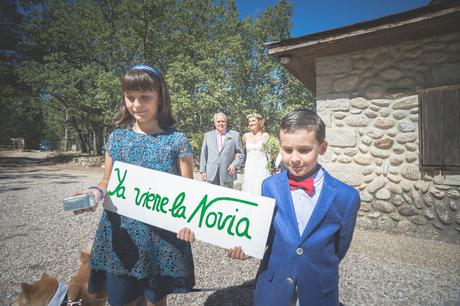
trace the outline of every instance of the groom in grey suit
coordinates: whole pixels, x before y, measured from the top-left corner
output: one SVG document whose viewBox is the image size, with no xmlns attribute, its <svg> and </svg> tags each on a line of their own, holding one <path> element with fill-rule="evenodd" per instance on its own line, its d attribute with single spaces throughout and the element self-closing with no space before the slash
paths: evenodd
<svg viewBox="0 0 460 306">
<path fill-rule="evenodd" d="M 237 176 L 237 169 L 241 169 L 244 158 L 244 154 L 240 134 L 232 130 L 227 130 L 227 116 L 223 113 L 218 113 L 214 115 L 213 121 L 216 129 L 205 133 L 201 151 L 200 162 L 200 171 L 203 181 L 207 181 L 213 184 L 229 188 L 233 188 L 233 183 Z"/>
</svg>

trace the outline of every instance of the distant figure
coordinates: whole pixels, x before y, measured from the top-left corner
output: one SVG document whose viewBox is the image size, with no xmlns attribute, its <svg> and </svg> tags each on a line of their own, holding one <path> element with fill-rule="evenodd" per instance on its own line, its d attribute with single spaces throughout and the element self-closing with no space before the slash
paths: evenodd
<svg viewBox="0 0 460 306">
<path fill-rule="evenodd" d="M 167 295 L 174 292 L 189 292 L 195 284 L 194 267 L 190 242 L 194 241 L 194 234 L 189 229 L 183 228 L 176 234 L 112 212 L 103 210 L 93 245 L 90 263 L 91 270 L 87 289 L 91 293 L 107 291 L 109 305 L 136 305 L 137 297 L 143 297 L 146 306 L 165 306 Z M 136 65 L 127 71 L 121 80 L 123 100 L 120 104 L 116 123 L 120 128 L 114 130 L 109 136 L 106 144 L 105 167 L 103 179 L 97 186 L 91 186 L 79 193 L 93 193 L 98 204 L 105 196 L 114 160 L 189 178 L 193 177 L 192 165 L 193 161 L 191 147 L 184 133 L 177 131 L 174 127 L 176 122 L 171 113 L 171 103 L 168 88 L 163 74 L 155 68 L 143 65 Z"/>
<path fill-rule="evenodd" d="M 254 295 L 254 306 L 285 306 L 294 305 L 305 306 L 318 305 L 339 306 L 339 263 L 344 257 L 351 243 L 360 202 L 359 191 L 331 176 L 318 163 L 318 156 L 324 154 L 327 148 L 324 123 L 314 112 L 305 109 L 291 112 L 282 120 L 280 128 L 280 145 L 283 162 L 287 170 L 266 179 L 262 186 L 262 195 L 275 199 L 275 210 L 265 253 L 257 274 Z M 237 259 L 247 258 L 241 247 L 235 247 L 228 250 L 228 256 Z"/>
<path fill-rule="evenodd" d="M 265 130 L 264 121 L 261 115 L 253 113 L 248 116 L 250 132 L 244 134 L 242 139 L 246 152 L 246 159 L 244 171 L 244 176 L 242 186 L 242 191 L 260 195 L 262 182 L 265 178 L 269 176 L 270 172 L 267 168 L 268 159 L 267 157 L 267 153 L 263 151 L 263 145 L 268 141 L 269 135 Z"/>
<path fill-rule="evenodd" d="M 244 157 L 240 134 L 232 130 L 227 130 L 227 116 L 223 113 L 216 113 L 213 119 L 215 130 L 205 133 L 201 151 L 200 162 L 200 172 L 203 181 L 229 188 L 233 188 L 233 184 L 237 177 L 237 170 L 241 168 Z"/>
</svg>

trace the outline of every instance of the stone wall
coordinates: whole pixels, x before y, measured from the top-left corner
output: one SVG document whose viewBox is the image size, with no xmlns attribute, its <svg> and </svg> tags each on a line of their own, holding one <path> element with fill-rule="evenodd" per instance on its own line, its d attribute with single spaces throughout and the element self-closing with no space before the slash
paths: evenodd
<svg viewBox="0 0 460 306">
<path fill-rule="evenodd" d="M 104 156 L 90 156 L 86 157 L 77 157 L 73 159 L 74 164 L 75 163 L 78 163 L 85 167 L 100 167 L 104 165 L 104 160 L 105 160 Z"/>
<path fill-rule="evenodd" d="M 460 33 L 434 38 L 407 42 L 396 45 L 317 59 L 316 65 L 317 77 L 317 111 L 326 123 L 329 148 L 320 161 L 331 173 L 359 189 L 362 202 L 357 224 L 361 227 L 456 241 L 460 241 L 460 174 L 445 175 L 421 172 L 419 166 L 418 100 L 417 89 L 456 84 L 460 84 Z"/>
</svg>

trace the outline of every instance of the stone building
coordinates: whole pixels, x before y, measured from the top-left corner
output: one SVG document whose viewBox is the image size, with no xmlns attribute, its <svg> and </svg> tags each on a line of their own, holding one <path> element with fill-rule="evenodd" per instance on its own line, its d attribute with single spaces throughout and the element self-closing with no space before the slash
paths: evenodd
<svg viewBox="0 0 460 306">
<path fill-rule="evenodd" d="M 358 226 L 367 228 L 460 242 L 460 1 L 439 1 L 430 5 L 410 11 L 337 29 L 277 42 L 266 43 L 270 55 L 276 58 L 315 95 L 317 111 L 327 125 L 326 137 L 330 147 L 321 162 L 332 174 L 359 189 L 362 201 L 358 219 Z"/>
</svg>

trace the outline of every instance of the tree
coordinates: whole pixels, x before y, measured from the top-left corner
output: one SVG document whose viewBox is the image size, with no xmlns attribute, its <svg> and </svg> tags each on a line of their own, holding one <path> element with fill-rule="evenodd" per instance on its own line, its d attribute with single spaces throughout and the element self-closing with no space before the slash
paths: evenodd
<svg viewBox="0 0 460 306">
<path fill-rule="evenodd" d="M 81 0 L 73 1 L 51 0 L 40 4 L 26 7 L 21 37 L 20 48 L 26 56 L 21 59 L 17 72 L 23 82 L 32 88 L 35 98 L 45 110 L 47 129 L 59 130 L 62 139 L 65 126 L 75 133 L 84 152 L 92 150 L 101 153 L 104 137 L 113 127 L 112 120 L 121 97 L 120 92 L 119 76 L 134 64 L 144 63 L 157 67 L 165 73 L 170 88 L 174 111 L 179 123 L 179 128 L 192 134 L 196 152 L 199 147 L 201 134 L 212 127 L 211 119 L 214 113 L 222 111 L 229 115 L 231 127 L 244 132 L 247 125 L 246 115 L 255 110 L 268 118 L 270 132 L 274 132 L 283 111 L 294 107 L 311 105 L 312 99 L 302 85 L 296 81 L 274 60 L 269 57 L 263 44 L 268 41 L 288 39 L 291 22 L 292 6 L 287 0 L 282 0 L 256 18 L 241 19 L 234 1 L 199 0 L 191 1 L 164 0 L 138 1 Z M 92 148 L 93 134 L 96 139 L 96 148 Z"/>
<path fill-rule="evenodd" d="M 89 152 L 92 147 L 93 134 L 96 139 L 96 146 L 95 151 L 100 155 L 106 128 L 111 126 L 111 119 L 117 103 L 117 94 L 118 80 L 114 77 L 113 72 L 118 66 L 112 62 L 120 54 L 113 51 L 107 40 L 111 38 L 106 34 L 113 32 L 112 24 L 104 23 L 103 12 L 98 5 L 89 1 L 75 2 L 50 1 L 46 7 L 33 12 L 29 12 L 29 20 L 24 28 L 26 37 L 23 45 L 42 45 L 46 50 L 45 55 L 31 56 L 29 60 L 23 61 L 19 70 L 22 80 L 30 84 L 45 107 L 52 109 L 56 114 L 48 118 L 61 118 L 60 122 L 70 127 L 77 135 L 83 152 Z M 61 138 L 64 131 L 64 126 L 60 126 Z"/>
<path fill-rule="evenodd" d="M 42 109 L 38 101 L 33 95 L 31 88 L 26 84 L 21 82 L 16 72 L 16 68 L 21 60 L 24 56 L 19 48 L 21 37 L 21 26 L 23 21 L 23 17 L 18 11 L 15 1 L 10 0 L 0 1 L 0 25 L 0 37 L 3 37 L 0 41 L 0 81 L 2 85 L 0 88 L 0 107 L 2 110 L 0 113 L 0 144 L 11 144 L 11 138 L 25 138 L 25 144 L 26 148 L 37 148 L 40 140 L 43 136 L 43 128 L 44 124 L 43 120 Z"/>
</svg>

